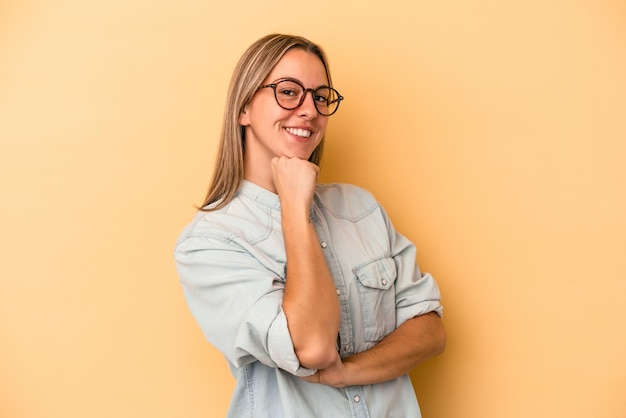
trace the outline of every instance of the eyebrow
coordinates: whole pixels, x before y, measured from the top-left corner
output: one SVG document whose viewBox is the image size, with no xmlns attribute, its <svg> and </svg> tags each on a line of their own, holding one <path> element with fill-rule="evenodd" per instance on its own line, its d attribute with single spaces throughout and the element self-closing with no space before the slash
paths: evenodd
<svg viewBox="0 0 626 418">
<path fill-rule="evenodd" d="M 298 79 L 291 77 L 283 77 L 278 79 L 270 83 L 272 84 L 276 84 L 282 81 L 291 81 L 296 82 L 304 86 L 304 83 Z M 326 84 L 322 84 L 317 87 L 313 88 L 313 90 L 316 90 L 323 87 L 330 88 L 330 86 Z"/>
</svg>

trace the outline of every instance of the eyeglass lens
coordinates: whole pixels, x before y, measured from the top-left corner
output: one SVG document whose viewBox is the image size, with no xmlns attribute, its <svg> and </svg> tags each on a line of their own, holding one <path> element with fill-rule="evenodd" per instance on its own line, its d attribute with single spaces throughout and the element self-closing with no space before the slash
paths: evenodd
<svg viewBox="0 0 626 418">
<path fill-rule="evenodd" d="M 303 95 L 305 95 L 305 90 L 302 86 L 295 82 L 290 80 L 284 80 L 276 83 L 275 93 L 276 99 L 279 105 L 286 109 L 293 109 L 299 106 L 303 101 Z M 335 89 L 327 87 L 321 87 L 312 92 L 315 105 L 318 111 L 323 115 L 329 115 L 335 112 L 340 102 L 338 93 Z"/>
</svg>

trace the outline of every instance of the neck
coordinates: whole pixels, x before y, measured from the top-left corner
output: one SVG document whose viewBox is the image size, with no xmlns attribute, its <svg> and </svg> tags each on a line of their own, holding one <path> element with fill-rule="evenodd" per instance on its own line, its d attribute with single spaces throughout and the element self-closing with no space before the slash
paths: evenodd
<svg viewBox="0 0 626 418">
<path fill-rule="evenodd" d="M 270 162 L 263 164 L 266 168 L 262 167 L 258 161 L 252 161 L 246 156 L 250 153 L 244 153 L 244 179 L 276 194 L 276 190 L 274 183 Z"/>
</svg>

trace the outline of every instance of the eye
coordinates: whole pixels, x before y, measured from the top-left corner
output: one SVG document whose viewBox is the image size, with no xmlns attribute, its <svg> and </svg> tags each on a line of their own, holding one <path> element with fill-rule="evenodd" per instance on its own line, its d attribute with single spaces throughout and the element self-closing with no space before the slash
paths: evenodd
<svg viewBox="0 0 626 418">
<path fill-rule="evenodd" d="M 332 103 L 333 97 L 332 90 L 331 90 L 327 87 L 319 87 L 314 93 L 314 100 L 319 104 L 326 106 L 330 105 Z"/>
<path fill-rule="evenodd" d="M 298 96 L 298 93 L 295 91 L 291 89 L 287 88 L 281 88 L 279 91 L 277 88 L 277 93 L 283 96 L 289 97 L 290 96 Z"/>
<path fill-rule="evenodd" d="M 326 104 L 328 103 L 328 99 L 327 96 L 320 94 L 315 94 L 315 101 L 322 104 Z"/>
<path fill-rule="evenodd" d="M 289 80 L 285 80 L 278 83 L 276 87 L 276 93 L 277 97 L 281 100 L 290 101 L 294 101 L 299 100 L 302 94 L 303 90 L 301 86 L 294 82 Z"/>
</svg>

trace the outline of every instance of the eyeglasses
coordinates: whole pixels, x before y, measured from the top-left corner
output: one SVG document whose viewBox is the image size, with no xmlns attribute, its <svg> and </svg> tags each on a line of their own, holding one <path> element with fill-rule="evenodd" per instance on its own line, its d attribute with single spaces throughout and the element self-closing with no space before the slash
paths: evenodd
<svg viewBox="0 0 626 418">
<path fill-rule="evenodd" d="M 329 116 L 335 113 L 338 109 L 340 103 L 344 98 L 338 91 L 333 88 L 326 86 L 322 86 L 316 89 L 306 88 L 297 80 L 289 79 L 284 79 L 275 83 L 264 85 L 259 88 L 260 89 L 269 87 L 273 89 L 275 98 L 279 106 L 287 110 L 292 110 L 297 108 L 304 102 L 307 92 L 311 91 L 315 107 L 320 115 Z"/>
</svg>

